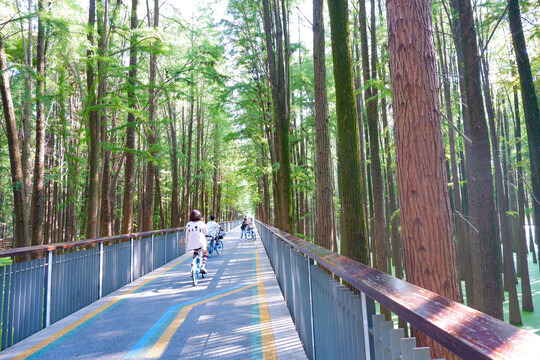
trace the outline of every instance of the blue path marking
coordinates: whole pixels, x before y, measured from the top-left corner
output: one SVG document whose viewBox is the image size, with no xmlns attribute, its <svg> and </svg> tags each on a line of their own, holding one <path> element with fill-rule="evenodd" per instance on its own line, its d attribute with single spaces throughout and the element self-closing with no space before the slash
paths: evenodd
<svg viewBox="0 0 540 360">
<path fill-rule="evenodd" d="M 152 346 L 156 343 L 178 314 L 185 306 L 191 305 L 208 299 L 217 296 L 222 295 L 247 286 L 254 285 L 253 283 L 239 285 L 216 292 L 172 306 L 162 316 L 152 327 L 135 345 L 123 359 L 129 359 L 138 358 L 152 348 Z"/>
</svg>

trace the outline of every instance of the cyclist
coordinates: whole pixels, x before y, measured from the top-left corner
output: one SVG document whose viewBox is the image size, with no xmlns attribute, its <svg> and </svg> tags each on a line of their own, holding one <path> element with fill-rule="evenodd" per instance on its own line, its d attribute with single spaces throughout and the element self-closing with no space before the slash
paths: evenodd
<svg viewBox="0 0 540 360">
<path fill-rule="evenodd" d="M 207 245 L 207 241 L 205 236 L 208 232 L 206 225 L 202 219 L 201 213 L 197 210 L 193 210 L 190 214 L 189 221 L 185 228 L 186 228 L 186 237 L 188 242 L 187 247 L 190 250 L 194 250 L 193 257 L 197 256 L 198 251 L 203 251 L 203 255 L 201 271 L 203 274 L 207 274 L 206 263 L 208 258 Z"/>
<path fill-rule="evenodd" d="M 206 225 L 208 230 L 208 235 L 210 235 L 214 238 L 216 237 L 221 229 L 220 225 L 215 221 L 215 217 L 216 216 L 212 215 L 210 217 L 211 222 L 210 220 Z"/>
<path fill-rule="evenodd" d="M 247 240 L 247 231 L 249 224 L 247 216 L 245 216 L 243 222 L 241 226 L 241 239 L 245 236 Z"/>
</svg>

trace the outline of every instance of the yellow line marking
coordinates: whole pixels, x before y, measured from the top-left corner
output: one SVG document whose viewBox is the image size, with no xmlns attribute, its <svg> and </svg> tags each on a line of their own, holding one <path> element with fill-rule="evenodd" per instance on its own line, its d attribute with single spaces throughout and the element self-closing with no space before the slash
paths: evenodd
<svg viewBox="0 0 540 360">
<path fill-rule="evenodd" d="M 147 353 L 144 358 L 160 358 L 165 350 L 172 337 L 176 332 L 180 326 L 184 321 L 186 317 L 193 307 L 230 295 L 243 290 L 259 285 L 260 284 L 250 284 L 226 293 L 220 294 L 210 298 L 202 300 L 196 303 L 185 306 L 179 313 L 154 345 Z"/>
<path fill-rule="evenodd" d="M 123 299 L 128 295 L 134 292 L 147 284 L 156 278 L 179 264 L 190 257 L 186 257 L 146 280 L 132 289 L 125 292 L 109 302 L 68 326 L 54 334 L 15 357 L 13 360 L 20 360 L 25 359 L 68 333 L 82 324 L 91 319 L 100 313 Z"/>
<path fill-rule="evenodd" d="M 267 298 L 267 296 L 262 271 L 258 248 L 256 251 L 257 275 L 259 304 L 259 312 L 261 328 L 261 335 L 263 351 L 263 359 L 278 359 L 277 354 L 274 336 Z"/>
</svg>

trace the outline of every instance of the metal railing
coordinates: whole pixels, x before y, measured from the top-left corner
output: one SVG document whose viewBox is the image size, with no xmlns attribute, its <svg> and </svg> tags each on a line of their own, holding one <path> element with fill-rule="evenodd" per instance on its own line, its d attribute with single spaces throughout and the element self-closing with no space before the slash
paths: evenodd
<svg viewBox="0 0 540 360">
<path fill-rule="evenodd" d="M 0 350 L 3 350 L 59 320 L 73 313 L 129 283 L 186 253 L 184 227 L 179 228 L 136 233 L 71 242 L 4 250 L 0 250 L 0 257 L 10 257 L 15 258 L 32 254 L 39 258 L 34 260 L 18 262 L 0 267 L 0 284 L 2 291 L 0 295 Z M 220 223 L 226 231 L 239 225 L 240 221 Z"/>
<path fill-rule="evenodd" d="M 430 359 L 430 348 L 417 348 L 415 338 L 403 339 L 403 329 L 394 329 L 393 321 L 385 321 L 384 315 L 375 315 L 375 301 L 406 321 L 413 327 L 423 332 L 463 359 L 540 359 L 540 337 L 431 292 L 286 233 L 257 221 L 259 233 L 306 351 L 310 359 L 408 359 Z M 357 295 L 341 284 L 321 268 L 326 269 L 346 282 L 358 291 Z"/>
</svg>

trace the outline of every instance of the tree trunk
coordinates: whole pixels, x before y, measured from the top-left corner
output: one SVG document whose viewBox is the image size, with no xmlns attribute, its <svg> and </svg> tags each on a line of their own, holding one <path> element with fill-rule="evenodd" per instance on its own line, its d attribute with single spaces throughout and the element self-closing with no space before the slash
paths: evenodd
<svg viewBox="0 0 540 360">
<path fill-rule="evenodd" d="M 127 118 L 128 125 L 126 129 L 126 139 L 124 189 L 122 227 L 121 232 L 125 234 L 133 232 L 133 209 L 134 187 L 134 177 L 135 159 L 134 155 L 135 143 L 135 114 L 137 103 L 135 93 L 135 89 L 137 81 L 137 36 L 133 32 L 130 41 L 130 48 L 129 73 L 128 82 L 129 84 L 127 98 L 129 110 Z M 138 0 L 132 0 L 130 29 L 134 32 L 138 25 L 137 12 Z"/>
<path fill-rule="evenodd" d="M 405 270 L 408 281 L 455 301 L 460 301 L 459 281 L 457 271 L 455 252 L 452 235 L 453 231 L 445 165 L 444 146 L 440 118 L 431 12 L 431 1 L 428 0 L 412 4 L 402 0 L 388 0 L 387 10 L 389 45 L 389 56 L 395 123 L 399 203 L 401 210 Z M 423 346 L 430 346 L 435 357 L 456 358 L 453 354 L 437 343 L 416 331 L 415 334 Z"/>
<path fill-rule="evenodd" d="M 317 204 L 317 231 L 316 242 L 317 244 L 333 251 L 337 253 L 337 249 L 333 249 L 333 217 L 329 215 L 334 213 L 332 168 L 331 157 L 330 137 L 328 113 L 328 105 L 326 81 L 325 38 L 323 10 L 324 4 L 324 0 L 313 0 L 313 40 L 314 74 L 315 113 L 316 131 L 316 182 Z"/>
<path fill-rule="evenodd" d="M 192 151 L 193 123 L 194 119 L 194 99 L 192 94 L 190 101 L 190 111 L 188 129 L 188 136 L 186 153 L 187 153 L 186 179 L 186 190 L 184 198 L 183 211 L 182 211 L 184 218 L 184 223 L 187 222 L 189 214 L 188 213 L 190 208 L 191 184 L 191 173 Z"/>
<path fill-rule="evenodd" d="M 153 230 L 154 198 L 154 190 L 156 171 L 155 159 L 157 155 L 155 148 L 157 143 L 156 122 L 156 115 L 157 111 L 156 104 L 156 85 L 157 63 L 157 56 L 156 54 L 159 40 L 156 40 L 153 44 L 150 57 L 149 82 L 149 108 L 149 123 L 147 136 L 148 150 L 150 154 L 150 158 L 147 165 L 145 184 L 144 209 L 142 231 L 149 231 Z M 159 1 L 155 0 L 154 3 L 153 26 L 155 32 L 159 25 Z M 150 19 L 150 14 L 147 15 Z"/>
<path fill-rule="evenodd" d="M 490 131 L 491 141 L 493 156 L 493 162 L 495 169 L 495 175 L 496 197 L 498 205 L 499 216 L 498 217 L 500 226 L 497 230 L 497 234 L 500 234 L 503 246 L 504 288 L 508 291 L 509 301 L 509 322 L 514 325 L 521 326 L 522 322 L 517 295 L 516 284 L 516 277 L 510 232 L 510 224 L 507 213 L 508 207 L 504 190 L 500 158 L 500 151 L 495 123 L 495 115 L 491 95 L 489 77 L 489 71 L 485 57 L 483 55 L 482 60 L 483 70 L 482 74 L 483 81 L 484 97 L 486 101 L 486 106 Z M 482 39 L 480 44 L 483 48 Z"/>
<path fill-rule="evenodd" d="M 363 214 L 359 214 L 363 206 L 363 199 L 360 168 L 361 169 L 359 149 L 359 135 L 354 92 L 352 61 L 350 42 L 348 10 L 348 3 L 340 0 L 328 0 L 330 17 L 332 48 L 336 94 L 337 129 L 339 145 L 338 150 L 338 161 L 339 185 L 341 190 L 342 224 L 343 230 L 341 248 L 344 255 L 365 264 L 369 264 L 369 255 L 368 242 Z"/>
<path fill-rule="evenodd" d="M 390 222 L 391 228 L 391 241 L 393 262 L 395 269 L 395 276 L 400 279 L 403 279 L 402 245 L 402 243 L 399 231 L 399 214 L 397 213 L 398 207 L 396 200 L 394 185 L 394 176 L 392 168 L 392 157 L 390 147 L 390 130 L 387 119 L 386 101 L 386 97 L 381 98 L 382 113 L 382 117 L 385 136 L 386 170 L 387 168 L 389 205 L 390 215 L 387 220 Z M 386 85 L 386 69 L 382 70 L 383 75 L 382 79 Z"/>
<path fill-rule="evenodd" d="M 379 156 L 379 143 L 378 92 L 376 87 L 371 86 L 371 90 L 365 94 L 370 96 L 365 98 L 367 119 L 370 142 L 370 162 L 373 188 L 374 222 L 374 227 L 372 237 L 376 250 L 374 258 L 375 267 L 380 270 L 390 274 L 389 262 L 389 252 L 386 234 L 386 224 L 384 214 L 384 191 L 380 157 Z M 371 0 L 371 44 L 372 48 L 371 55 L 371 76 L 368 78 L 364 78 L 364 84 L 369 80 L 373 81 L 377 79 L 377 58 L 375 10 L 375 0 Z M 363 56 L 364 60 L 368 56 Z M 367 43 L 365 47 L 367 49 Z"/>
<path fill-rule="evenodd" d="M 470 138 L 471 134 L 466 91 L 463 47 L 461 35 L 461 27 L 459 19 L 459 11 L 458 0 L 450 0 L 452 13 L 451 18 L 451 27 L 457 58 L 459 78 L 459 85 L 461 108 L 461 114 L 463 121 L 463 129 L 466 136 Z M 465 273 L 465 282 L 467 301 L 467 305 L 475 307 L 474 284 L 475 278 L 473 275 L 473 263 L 477 263 L 474 253 L 477 242 L 477 234 L 469 222 L 468 226 L 464 226 L 464 236 L 462 239 L 465 243 L 466 261 L 469 261 Z M 462 221 L 465 221 L 465 216 L 470 216 L 470 210 L 476 200 L 474 196 L 469 196 L 469 189 L 473 189 L 473 180 L 472 176 L 473 172 L 472 153 L 472 142 L 465 141 L 465 160 L 462 168 L 463 180 L 468 180 L 463 185 L 463 197 L 463 213 L 458 215 Z"/>
<path fill-rule="evenodd" d="M 28 210 L 25 206 L 25 188 L 23 184 L 24 179 L 18 134 L 16 125 L 16 121 L 11 92 L 9 74 L 7 70 L 7 63 L 2 34 L 0 34 L 0 89 L 2 100 L 4 116 L 6 121 L 6 132 L 8 144 L 11 174 L 11 183 L 13 192 L 14 206 L 14 236 L 13 247 L 23 247 L 30 246 L 29 227 L 26 221 L 28 217 L 24 212 Z"/>
<path fill-rule="evenodd" d="M 171 228 L 175 228 L 180 227 L 179 200 L 179 185 L 178 162 L 178 158 L 176 126 L 176 113 L 174 110 L 174 105 L 169 97 L 167 104 L 170 120 L 169 127 L 170 125 L 171 143 L 171 152 L 172 174 L 172 184 L 171 207 Z"/>
<path fill-rule="evenodd" d="M 32 226 L 32 231 L 31 235 L 32 241 L 32 245 L 40 245 L 44 242 L 42 238 L 44 201 L 44 184 L 45 150 L 46 146 L 45 141 L 45 114 L 44 101 L 45 79 L 45 38 L 44 9 L 43 0 L 38 1 L 38 12 L 39 16 L 38 25 L 37 52 L 37 70 L 38 74 L 36 84 L 36 148 L 34 166 L 34 175 L 30 217 Z"/>
<path fill-rule="evenodd" d="M 525 230 L 525 193 L 524 191 L 521 146 L 521 125 L 519 109 L 517 89 L 514 88 L 515 112 L 515 129 L 516 149 L 516 157 L 518 185 L 518 209 L 519 213 L 518 217 L 517 238 L 517 255 L 521 260 L 522 265 L 519 274 L 521 280 L 522 302 L 522 309 L 525 311 L 534 311 L 534 307 L 532 298 L 527 257 L 527 246 Z M 531 251 L 535 257 L 534 243 L 531 242 Z"/>
<path fill-rule="evenodd" d="M 106 49 L 108 45 L 108 24 L 109 18 L 108 13 L 109 5 L 109 1 L 105 0 L 103 7 L 103 14 L 99 16 L 98 31 L 99 38 L 100 58 L 98 61 L 98 74 L 99 82 L 97 98 L 101 114 L 100 118 L 102 120 L 100 125 L 101 131 L 102 149 L 103 159 L 101 181 L 101 236 L 113 236 L 110 191 L 110 165 L 111 151 L 107 149 L 108 136 L 107 135 L 107 114 L 105 105 L 103 102 L 107 89 L 107 76 L 104 59 L 106 55 Z"/>
<path fill-rule="evenodd" d="M 459 215 L 463 213 L 461 195 L 461 189 L 458 172 L 458 166 L 456 158 L 454 124 L 451 100 L 451 94 L 448 63 L 446 54 L 447 54 L 445 34 L 441 42 L 437 25 L 435 23 L 438 42 L 438 51 L 440 63 L 440 69 L 443 75 L 443 83 L 445 107 L 447 120 L 451 125 L 448 129 L 450 156 L 450 161 L 452 177 L 452 181 L 454 192 L 454 206 L 456 214 L 453 218 L 456 231 L 455 237 L 456 241 L 456 246 L 458 269 L 461 278 L 465 278 L 469 264 L 467 246 L 465 239 L 465 233 L 463 221 Z M 441 14 L 440 23 L 443 24 Z"/>
<path fill-rule="evenodd" d="M 267 49 L 267 56 L 270 74 L 269 79 L 272 90 L 273 105 L 275 126 L 276 131 L 275 138 L 277 157 L 279 164 L 278 175 L 277 177 L 279 188 L 278 194 L 279 198 L 279 220 L 278 227 L 290 233 L 294 233 L 294 227 L 292 203 L 292 191 L 290 149 L 289 138 L 290 115 L 288 104 L 287 89 L 285 69 L 285 62 L 283 46 L 283 33 L 280 12 L 279 0 L 274 0 L 274 12 L 272 17 L 268 0 L 263 0 L 264 26 Z M 276 54 L 274 55 L 273 42 L 276 47 Z M 275 33 L 271 32 L 274 24 Z"/>
<path fill-rule="evenodd" d="M 491 167 L 491 157 L 488 128 L 487 127 L 481 91 L 480 74 L 480 63 L 473 18 L 473 14 L 470 0 L 458 0 L 459 14 L 464 57 L 465 81 L 472 142 L 473 142 L 472 157 L 466 160 L 472 161 L 472 173 L 468 173 L 468 180 L 472 185 L 470 194 L 471 204 L 471 219 L 477 233 L 477 239 L 473 243 L 474 252 L 472 253 L 473 265 L 475 307 L 484 312 L 499 319 L 503 319 L 503 314 L 501 296 L 502 292 L 500 254 L 497 232 L 493 185 Z"/>
<path fill-rule="evenodd" d="M 508 15 L 520 81 L 524 114 L 528 137 L 533 201 L 534 214 L 535 234 L 536 241 L 538 242 L 540 238 L 540 110 L 537 95 L 534 84 L 522 26 L 518 0 L 508 0 Z"/>
<path fill-rule="evenodd" d="M 87 92 L 88 126 L 90 134 L 90 138 L 88 158 L 89 168 L 89 177 L 87 211 L 87 219 L 86 238 L 88 239 L 97 237 L 98 223 L 99 200 L 100 180 L 99 182 L 100 142 L 100 116 L 96 107 L 97 103 L 96 98 L 96 90 L 93 61 L 93 53 L 95 18 L 96 7 L 95 0 L 90 0 L 89 11 L 88 33 L 87 36 L 88 41 L 87 58 Z"/>
</svg>

